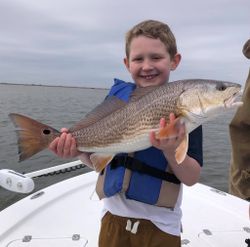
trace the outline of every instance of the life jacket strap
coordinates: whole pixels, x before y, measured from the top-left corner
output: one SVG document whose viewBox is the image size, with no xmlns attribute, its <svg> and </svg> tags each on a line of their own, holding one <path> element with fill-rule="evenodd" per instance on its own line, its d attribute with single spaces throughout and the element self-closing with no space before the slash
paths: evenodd
<svg viewBox="0 0 250 247">
<path fill-rule="evenodd" d="M 181 183 L 179 179 L 172 173 L 163 171 L 154 167 L 152 167 L 141 161 L 132 157 L 128 156 L 115 156 L 111 162 L 110 165 L 111 165 L 111 169 L 114 169 L 120 166 L 122 166 L 132 171 L 134 171 L 149 175 L 174 184 L 179 184 Z"/>
</svg>

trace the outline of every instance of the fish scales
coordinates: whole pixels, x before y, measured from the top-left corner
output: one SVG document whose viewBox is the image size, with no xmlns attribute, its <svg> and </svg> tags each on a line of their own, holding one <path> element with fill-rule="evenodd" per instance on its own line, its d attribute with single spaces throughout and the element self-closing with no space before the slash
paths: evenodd
<svg viewBox="0 0 250 247">
<path fill-rule="evenodd" d="M 78 145 L 86 147 L 97 146 L 104 146 L 115 143 L 119 143 L 124 140 L 133 139 L 136 135 L 140 134 L 148 133 L 150 130 L 155 129 L 159 126 L 159 120 L 163 117 L 168 118 L 170 112 L 177 113 L 176 104 L 178 96 L 181 91 L 183 83 L 178 83 L 181 85 L 170 84 L 166 84 L 160 87 L 136 101 L 131 103 L 126 106 L 94 124 L 93 125 L 75 132 L 73 130 L 72 134 L 77 140 Z"/>
</svg>

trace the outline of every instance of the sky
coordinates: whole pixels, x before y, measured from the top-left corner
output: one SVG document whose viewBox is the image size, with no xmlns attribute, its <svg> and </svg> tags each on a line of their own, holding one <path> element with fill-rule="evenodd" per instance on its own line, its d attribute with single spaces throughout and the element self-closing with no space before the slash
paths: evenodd
<svg viewBox="0 0 250 247">
<path fill-rule="evenodd" d="M 125 55 L 124 42 L 125 33 L 132 27 L 143 20 L 152 19 L 162 21 L 169 25 L 176 37 L 178 49 L 182 56 L 182 60 L 176 71 L 171 74 L 170 80 L 198 78 L 214 79 L 237 82 L 244 85 L 248 72 L 250 63 L 242 54 L 242 48 L 244 44 L 250 37 L 250 0 L 211 0 L 207 1 L 193 0 L 110 0 L 0 0 L 0 82 L 55 85 L 109 88 L 113 83 L 113 78 L 119 78 L 128 81 L 132 80 L 123 63 Z"/>
</svg>

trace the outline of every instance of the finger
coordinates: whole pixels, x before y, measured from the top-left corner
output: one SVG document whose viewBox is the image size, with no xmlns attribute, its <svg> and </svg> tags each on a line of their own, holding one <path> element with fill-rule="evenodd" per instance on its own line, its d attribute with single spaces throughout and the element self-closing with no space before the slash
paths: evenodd
<svg viewBox="0 0 250 247">
<path fill-rule="evenodd" d="M 179 126 L 178 134 L 173 140 L 173 145 L 177 147 L 180 145 L 180 144 L 184 139 L 186 135 L 185 128 L 184 129 L 182 125 L 180 128 Z"/>
<path fill-rule="evenodd" d="M 69 158 L 70 156 L 71 147 L 72 139 L 72 135 L 70 134 L 66 134 L 66 136 L 63 148 L 63 152 L 62 155 L 63 153 L 63 158 Z"/>
<path fill-rule="evenodd" d="M 61 128 L 60 132 L 61 131 L 63 133 L 68 133 L 68 129 L 66 128 Z"/>
<path fill-rule="evenodd" d="M 170 113 L 169 116 L 169 121 L 172 122 L 177 118 L 175 116 L 174 113 Z"/>
<path fill-rule="evenodd" d="M 160 128 L 164 128 L 166 126 L 166 122 L 165 118 L 161 118 L 160 121 Z"/>
<path fill-rule="evenodd" d="M 57 154 L 61 157 L 63 157 L 64 151 L 64 147 L 67 134 L 64 132 L 60 135 L 60 137 L 58 141 L 57 150 Z"/>
<path fill-rule="evenodd" d="M 154 131 L 150 132 L 150 141 L 152 145 L 153 146 L 158 148 L 160 145 L 160 140 L 158 140 L 156 139 L 156 135 Z"/>
<path fill-rule="evenodd" d="M 59 137 L 58 137 L 50 143 L 49 148 L 52 152 L 56 153 L 57 151 L 57 147 L 59 139 Z"/>
</svg>

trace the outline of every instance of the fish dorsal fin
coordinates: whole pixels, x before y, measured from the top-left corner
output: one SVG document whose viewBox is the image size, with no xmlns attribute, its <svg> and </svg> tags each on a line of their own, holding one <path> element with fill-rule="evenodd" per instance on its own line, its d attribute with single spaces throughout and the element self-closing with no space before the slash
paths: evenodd
<svg viewBox="0 0 250 247">
<path fill-rule="evenodd" d="M 146 87 L 140 87 L 135 89 L 132 93 L 130 97 L 129 102 L 133 102 L 138 100 L 144 96 L 150 93 L 156 89 L 157 88 L 159 88 L 159 86 L 150 86 Z"/>
<path fill-rule="evenodd" d="M 74 131 L 79 129 L 87 127 L 95 123 L 109 115 L 114 112 L 120 109 L 126 105 L 127 104 L 125 101 L 121 100 L 115 96 L 109 96 L 100 104 L 98 106 L 88 113 L 87 113 L 85 117 L 69 129 L 71 130 L 69 131 Z"/>
</svg>

